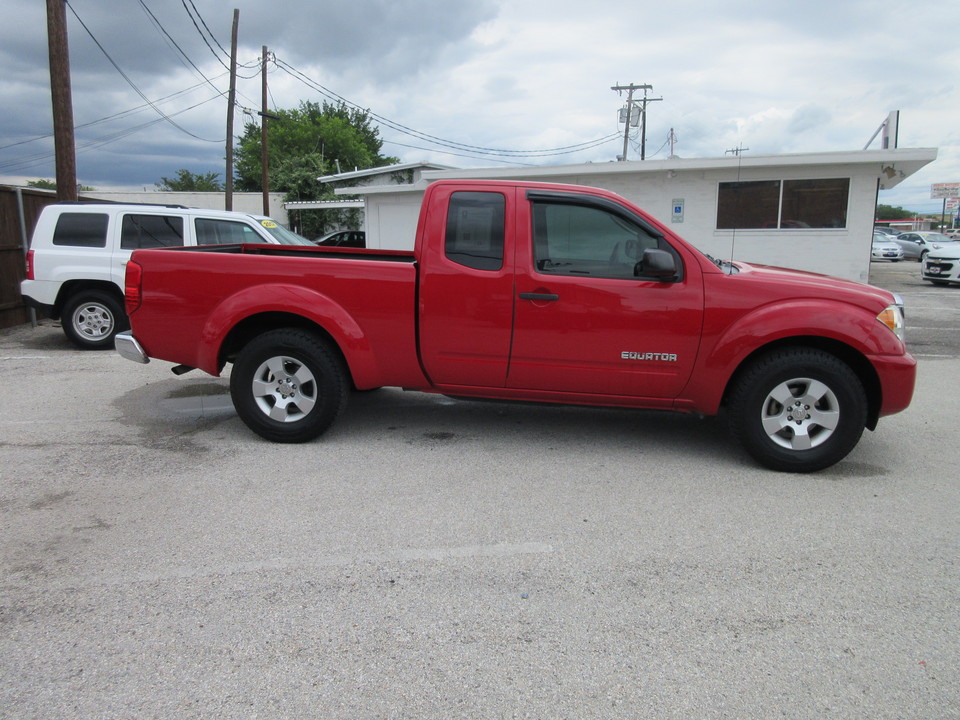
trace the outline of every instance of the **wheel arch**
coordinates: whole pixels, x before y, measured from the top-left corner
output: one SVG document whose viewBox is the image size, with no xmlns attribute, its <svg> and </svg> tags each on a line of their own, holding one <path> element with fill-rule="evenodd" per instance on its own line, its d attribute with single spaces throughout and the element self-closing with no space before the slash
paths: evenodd
<svg viewBox="0 0 960 720">
<path fill-rule="evenodd" d="M 727 406 L 731 389 L 735 386 L 740 376 L 760 357 L 776 350 L 788 347 L 795 347 L 817 349 L 828 353 L 838 358 L 850 367 L 861 381 L 867 398 L 867 428 L 872 430 L 876 428 L 882 403 L 882 392 L 880 379 L 874 367 L 864 355 L 849 345 L 837 340 L 820 336 L 792 336 L 776 340 L 755 349 L 745 357 L 741 361 L 726 383 L 721 401 L 721 406 Z"/>
<path fill-rule="evenodd" d="M 51 319 L 60 319 L 64 305 L 78 293 L 90 291 L 98 291 L 108 293 L 119 303 L 125 314 L 126 311 L 123 292 L 116 284 L 110 281 L 82 279 L 67 280 L 60 286 L 52 311 Z"/>
<path fill-rule="evenodd" d="M 228 333 L 221 344 L 218 357 L 218 365 L 221 370 L 228 362 L 234 362 L 237 355 L 251 340 L 267 332 L 281 328 L 294 328 L 313 333 L 323 340 L 336 355 L 346 370 L 348 375 L 353 383 L 353 373 L 346 356 L 339 342 L 322 324 L 297 313 L 278 311 L 267 311 L 252 315 L 238 322 Z"/>
</svg>

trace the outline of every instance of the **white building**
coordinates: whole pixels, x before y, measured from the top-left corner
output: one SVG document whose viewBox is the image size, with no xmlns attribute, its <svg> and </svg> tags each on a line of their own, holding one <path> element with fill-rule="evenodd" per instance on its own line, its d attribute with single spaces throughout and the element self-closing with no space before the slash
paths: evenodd
<svg viewBox="0 0 960 720">
<path fill-rule="evenodd" d="M 164 205 L 182 205 L 188 207 L 217 210 L 225 210 L 225 192 L 186 192 L 153 190 L 149 191 L 105 191 L 93 190 L 82 192 L 83 197 L 119 203 L 142 203 Z M 256 215 L 263 215 L 263 194 L 259 192 L 233 192 L 233 211 Z M 269 194 L 269 216 L 283 226 L 288 226 L 288 216 L 283 201 L 284 193 L 272 192 Z"/>
<path fill-rule="evenodd" d="M 937 158 L 937 149 L 923 148 L 764 156 L 735 156 L 707 159 L 675 159 L 514 168 L 423 171 L 420 180 L 408 185 L 383 184 L 340 189 L 337 194 L 362 196 L 365 202 L 365 224 L 368 248 L 412 249 L 420 204 L 426 184 L 439 179 L 493 179 L 544 181 L 601 187 L 622 195 L 673 229 L 680 236 L 714 257 L 802 269 L 862 281 L 868 280 L 873 226 L 878 190 L 891 188 Z"/>
</svg>

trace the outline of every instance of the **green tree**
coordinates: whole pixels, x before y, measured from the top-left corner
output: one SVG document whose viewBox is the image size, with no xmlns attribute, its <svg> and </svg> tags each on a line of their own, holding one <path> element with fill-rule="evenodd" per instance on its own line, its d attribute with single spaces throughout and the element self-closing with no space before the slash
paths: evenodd
<svg viewBox="0 0 960 720">
<path fill-rule="evenodd" d="M 38 179 L 36 180 L 28 181 L 27 186 L 39 189 L 56 190 L 56 183 L 54 180 L 46 179 Z M 95 191 L 97 188 L 81 185 L 77 186 L 80 192 L 84 192 Z"/>
<path fill-rule="evenodd" d="M 318 182 L 317 178 L 343 171 L 384 166 L 398 162 L 396 158 L 382 156 L 379 132 L 367 112 L 349 108 L 345 104 L 317 103 L 306 101 L 296 109 L 275 111 L 276 118 L 268 121 L 269 180 L 270 190 L 284 193 L 287 201 L 323 200 L 337 197 L 329 184 Z M 238 191 L 262 191 L 261 176 L 261 130 L 257 124 L 247 123 L 234 154 L 235 166 L 235 186 Z M 358 219 L 356 211 L 312 210 L 299 213 L 299 231 L 307 237 L 317 237 L 334 225 L 357 225 Z"/>
<path fill-rule="evenodd" d="M 917 214 L 898 206 L 892 206 L 879 203 L 876 207 L 876 220 L 886 220 L 909 219 L 914 218 Z"/>
<path fill-rule="evenodd" d="M 177 177 L 173 179 L 162 177 L 160 182 L 155 183 L 156 187 L 161 191 L 190 192 L 220 192 L 224 190 L 224 186 L 219 180 L 220 174 L 215 172 L 200 174 L 195 174 L 185 169 L 177 170 Z"/>
</svg>

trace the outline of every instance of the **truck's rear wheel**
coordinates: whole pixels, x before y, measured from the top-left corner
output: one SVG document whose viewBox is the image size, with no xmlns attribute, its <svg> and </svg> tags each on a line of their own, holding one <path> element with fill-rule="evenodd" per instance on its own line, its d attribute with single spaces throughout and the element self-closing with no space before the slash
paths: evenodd
<svg viewBox="0 0 960 720">
<path fill-rule="evenodd" d="M 729 397 L 730 428 L 734 436 L 754 459 L 772 469 L 790 472 L 813 472 L 834 464 L 846 456 L 858 442 L 866 425 L 867 401 L 862 384 L 851 368 L 835 356 L 819 350 L 804 348 L 784 348 L 770 353 L 754 361 L 735 382 Z"/>
<path fill-rule="evenodd" d="M 238 414 L 245 424 L 260 436 L 272 441 L 292 443 L 309 441 L 319 436 L 331 426 L 345 406 L 349 388 L 346 371 L 338 354 L 322 339 L 309 331 L 287 328 L 267 332 L 250 342 L 237 357 L 231 376 L 231 395 Z"/>
<path fill-rule="evenodd" d="M 97 290 L 81 291 L 72 297 L 64 304 L 61 314 L 62 328 L 67 338 L 81 349 L 107 349 L 113 347 L 115 335 L 128 327 L 128 320 L 121 303 L 107 292 Z"/>
</svg>

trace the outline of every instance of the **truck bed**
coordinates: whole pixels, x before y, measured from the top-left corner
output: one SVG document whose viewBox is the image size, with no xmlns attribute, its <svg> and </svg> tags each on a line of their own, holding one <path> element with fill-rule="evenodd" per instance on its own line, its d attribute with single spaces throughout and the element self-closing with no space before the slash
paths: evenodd
<svg viewBox="0 0 960 720">
<path fill-rule="evenodd" d="M 352 367 L 359 386 L 422 384 L 416 348 L 415 328 L 417 269 L 413 252 L 247 244 L 136 251 L 130 261 L 146 266 L 142 279 L 140 307 L 131 314 L 132 329 L 136 335 L 161 341 L 143 346 L 150 357 L 190 366 L 217 375 L 229 359 L 238 336 L 259 326 L 301 325 L 310 321 L 340 336 L 335 339 L 347 355 L 368 358 L 362 366 Z M 211 339 L 226 336 L 222 344 L 211 343 Z M 183 263 L 184 253 L 191 254 L 190 263 Z"/>
</svg>

